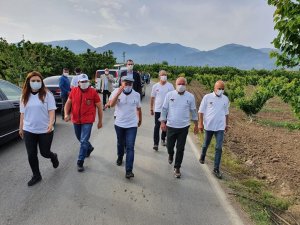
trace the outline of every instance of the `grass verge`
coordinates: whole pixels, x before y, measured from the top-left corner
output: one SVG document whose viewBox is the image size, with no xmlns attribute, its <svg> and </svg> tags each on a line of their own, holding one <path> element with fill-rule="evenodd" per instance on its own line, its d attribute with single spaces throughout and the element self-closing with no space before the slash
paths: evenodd
<svg viewBox="0 0 300 225">
<path fill-rule="evenodd" d="M 223 148 L 222 159 L 222 164 L 221 162 L 222 170 L 225 175 L 223 179 L 225 185 L 229 187 L 232 191 L 232 195 L 236 196 L 236 198 L 240 203 L 243 208 L 250 216 L 253 222 L 258 225 L 268 225 L 275 224 L 274 220 L 278 221 L 279 219 L 274 216 L 273 212 L 277 212 L 280 216 L 293 203 L 293 199 L 285 199 L 277 197 L 269 188 L 267 184 L 264 180 L 259 180 L 254 177 L 252 172 L 236 156 L 225 148 Z M 215 146 L 215 142 L 214 137 L 211 143 L 207 152 L 207 158 L 213 161 L 214 160 Z M 202 145 L 204 138 L 204 134 L 200 133 L 199 138 Z M 193 124 L 191 127 L 191 132 L 193 129 Z"/>
<path fill-rule="evenodd" d="M 300 130 L 300 123 L 291 122 L 281 121 L 264 120 L 257 120 L 257 123 L 263 125 L 267 126 L 274 127 L 286 128 L 290 130 Z"/>
</svg>

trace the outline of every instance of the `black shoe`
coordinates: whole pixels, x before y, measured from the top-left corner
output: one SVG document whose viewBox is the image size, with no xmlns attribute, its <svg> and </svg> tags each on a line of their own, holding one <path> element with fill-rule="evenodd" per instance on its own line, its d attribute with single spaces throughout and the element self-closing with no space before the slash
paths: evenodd
<svg viewBox="0 0 300 225">
<path fill-rule="evenodd" d="M 84 170 L 83 163 L 85 162 L 82 160 L 78 160 L 77 165 L 77 171 L 79 172 L 83 172 Z"/>
<path fill-rule="evenodd" d="M 161 140 L 161 144 L 162 146 L 166 146 L 167 144 L 165 140 Z"/>
<path fill-rule="evenodd" d="M 134 178 L 134 173 L 130 172 L 126 172 L 125 177 L 128 179 L 132 178 L 133 176 Z"/>
<path fill-rule="evenodd" d="M 202 154 L 199 160 L 200 163 L 203 164 L 205 163 L 205 157 L 203 157 Z"/>
<path fill-rule="evenodd" d="M 120 166 L 122 165 L 123 157 L 118 157 L 118 158 L 116 162 L 117 165 Z"/>
<path fill-rule="evenodd" d="M 169 156 L 168 160 L 169 164 L 172 164 L 173 160 L 173 155 L 168 154 L 170 155 Z"/>
<path fill-rule="evenodd" d="M 174 174 L 175 178 L 180 178 L 181 177 L 180 168 L 174 168 Z"/>
<path fill-rule="evenodd" d="M 158 151 L 158 145 L 154 145 L 153 148 L 155 151 Z"/>
<path fill-rule="evenodd" d="M 28 181 L 28 186 L 32 186 L 41 181 L 42 179 L 43 178 L 39 175 L 40 176 L 33 176 L 29 182 Z"/>
<path fill-rule="evenodd" d="M 222 179 L 222 175 L 219 170 L 220 169 L 214 169 L 213 172 L 215 176 L 219 179 Z"/>
<path fill-rule="evenodd" d="M 93 145 L 87 152 L 86 158 L 87 157 L 89 157 L 91 153 L 94 149 Z"/>
<path fill-rule="evenodd" d="M 53 164 L 53 168 L 57 168 L 59 165 L 59 163 L 58 158 L 56 153 L 52 153 L 54 154 L 54 156 L 51 160 L 52 164 Z"/>
</svg>

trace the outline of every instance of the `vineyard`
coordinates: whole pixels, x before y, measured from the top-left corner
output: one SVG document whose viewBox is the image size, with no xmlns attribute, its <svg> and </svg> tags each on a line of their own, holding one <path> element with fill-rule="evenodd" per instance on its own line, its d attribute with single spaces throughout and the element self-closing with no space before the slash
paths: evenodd
<svg viewBox="0 0 300 225">
<path fill-rule="evenodd" d="M 214 68 L 204 67 L 200 68 L 190 67 L 184 67 L 162 66 L 160 68 L 165 69 L 173 80 L 180 76 L 185 76 L 189 84 L 187 87 L 189 91 L 195 95 L 196 103 L 198 108 L 204 95 L 212 91 L 216 80 L 223 80 L 225 83 L 225 92 L 231 103 L 229 119 L 230 131 L 225 135 L 224 146 L 224 154 L 230 154 L 238 163 L 246 167 L 246 171 L 236 171 L 226 168 L 233 166 L 222 160 L 222 170 L 230 176 L 240 179 L 244 182 L 245 177 L 252 177 L 264 183 L 266 189 L 271 191 L 281 198 L 288 199 L 290 206 L 282 206 L 284 210 L 288 209 L 288 212 L 300 221 L 300 144 L 300 75 L 299 71 L 287 71 L 281 70 L 271 71 L 259 70 L 243 71 L 233 68 L 226 67 L 222 68 Z M 159 69 L 154 65 L 145 66 L 140 70 L 150 71 L 152 77 L 156 76 Z M 257 190 L 253 190 L 249 195 L 253 198 L 255 198 Z M 199 145 L 199 150 L 203 140 L 200 138 Z M 263 196 L 257 196 L 258 199 Z"/>
<path fill-rule="evenodd" d="M 260 70 L 251 70 L 247 71 L 229 67 L 220 67 L 216 68 L 208 67 L 196 67 L 172 66 L 157 64 L 152 65 L 138 65 L 137 69 L 141 71 L 148 71 L 151 75 L 155 77 L 160 69 L 164 69 L 169 72 L 169 77 L 174 79 L 179 76 L 185 76 L 189 84 L 192 80 L 196 80 L 207 88 L 205 89 L 212 91 L 214 85 L 217 80 L 224 80 L 226 89 L 225 92 L 232 104 L 237 106 L 252 120 L 258 112 L 260 112 L 263 107 L 268 100 L 276 96 L 277 96 L 292 107 L 292 110 L 298 119 L 300 119 L 300 71 L 273 70 L 275 71 Z M 295 124 L 286 125 L 292 129 L 300 129 L 300 121 Z M 252 92 L 245 91 L 251 87 L 252 87 Z"/>
<path fill-rule="evenodd" d="M 238 96 L 231 100 L 230 119 L 230 131 L 225 135 L 224 148 L 224 154 L 233 154 L 237 161 L 246 166 L 247 172 L 242 172 L 248 176 L 253 177 L 266 183 L 267 189 L 271 190 L 279 196 L 291 200 L 292 204 L 287 211 L 293 213 L 294 217 L 300 220 L 300 209 L 299 205 L 300 201 L 300 151 L 300 144 L 299 117 L 295 116 L 294 109 L 290 101 L 283 101 L 283 95 L 275 94 L 274 88 L 282 87 L 279 91 L 283 92 L 288 85 L 292 85 L 288 82 L 277 87 L 271 81 L 267 83 L 266 80 L 271 78 L 257 79 L 257 85 L 250 84 L 243 86 L 242 90 Z M 194 79 L 188 86 L 188 90 L 194 94 L 197 102 L 198 107 L 203 96 L 210 91 L 211 86 L 205 85 Z M 249 117 L 241 108 L 238 102 L 244 99 L 252 103 L 257 102 L 261 105 L 251 114 L 252 120 Z M 226 162 L 223 162 L 223 171 L 236 178 L 245 179 L 241 172 L 228 172 L 226 167 L 229 166 Z M 258 101 L 258 97 L 252 97 L 261 95 L 262 100 Z M 255 199 L 255 191 L 250 195 Z M 226 89 L 229 85 L 229 81 L 226 81 Z M 273 94 L 269 88 L 273 86 Z M 266 82 L 260 86 L 261 81 Z M 212 84 L 216 80 L 211 79 Z M 200 139 L 199 145 L 203 144 Z M 215 79 L 220 79 L 220 77 L 215 77 Z M 227 94 L 231 92 L 227 89 Z"/>
</svg>

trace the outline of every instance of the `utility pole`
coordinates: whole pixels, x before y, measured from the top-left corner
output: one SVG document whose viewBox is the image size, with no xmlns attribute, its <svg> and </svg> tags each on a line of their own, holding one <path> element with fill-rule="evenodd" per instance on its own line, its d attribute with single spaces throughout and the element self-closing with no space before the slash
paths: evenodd
<svg viewBox="0 0 300 225">
<path fill-rule="evenodd" d="M 125 54 L 126 54 L 124 50 L 122 56 L 123 54 L 123 62 L 125 65 Z"/>
</svg>

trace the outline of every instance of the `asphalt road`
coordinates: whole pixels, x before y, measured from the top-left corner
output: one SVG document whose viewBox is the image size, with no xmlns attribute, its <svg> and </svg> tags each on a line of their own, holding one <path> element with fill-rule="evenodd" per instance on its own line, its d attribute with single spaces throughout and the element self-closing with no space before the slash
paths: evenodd
<svg viewBox="0 0 300 225">
<path fill-rule="evenodd" d="M 142 103 L 143 117 L 143 123 L 138 132 L 135 149 L 134 178 L 130 180 L 126 180 L 124 166 L 116 167 L 116 137 L 113 125 L 113 109 L 104 111 L 103 128 L 98 131 L 94 125 L 90 142 L 94 145 L 95 150 L 85 162 L 85 172 L 77 173 L 76 162 L 79 149 L 79 144 L 75 137 L 72 124 L 63 122 L 58 114 L 52 150 L 58 154 L 60 164 L 57 169 L 53 169 L 51 161 L 39 156 L 43 181 L 32 187 L 27 187 L 27 183 L 31 176 L 31 171 L 27 159 L 25 147 L 22 140 L 13 141 L 0 148 L 0 225 L 95 225 L 160 225 L 219 225 L 242 224 L 218 187 L 218 183 L 205 166 L 199 164 L 194 152 L 200 151 L 193 144 L 187 142 L 182 168 L 182 179 L 176 179 L 173 175 L 173 166 L 167 163 L 168 155 L 165 147 L 160 146 L 158 153 L 152 150 L 152 136 L 154 121 L 149 112 L 149 101 L 150 85 L 148 85 L 147 93 Z"/>
</svg>

